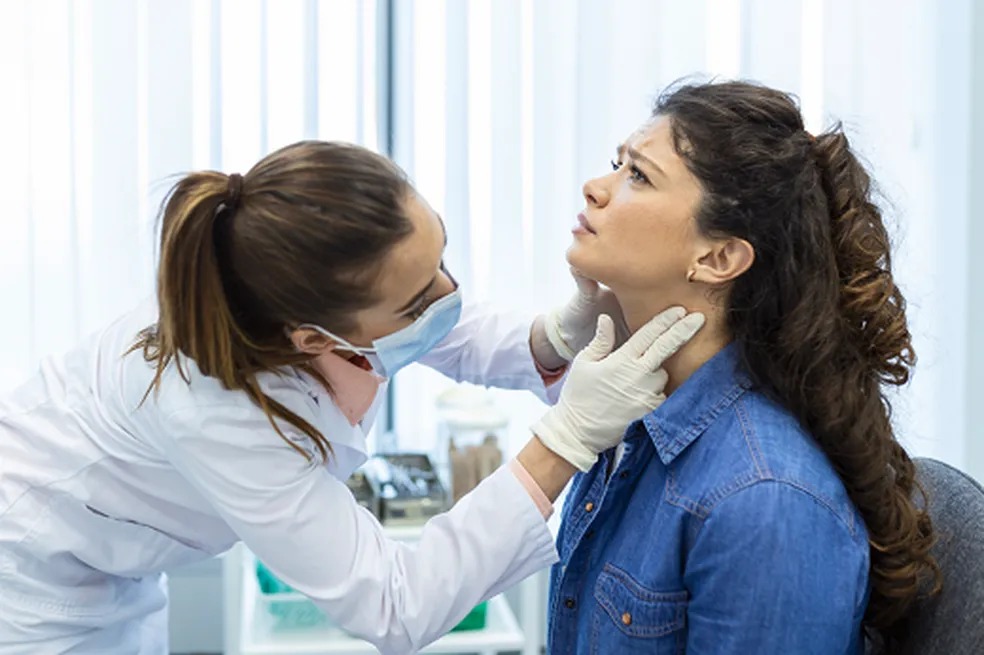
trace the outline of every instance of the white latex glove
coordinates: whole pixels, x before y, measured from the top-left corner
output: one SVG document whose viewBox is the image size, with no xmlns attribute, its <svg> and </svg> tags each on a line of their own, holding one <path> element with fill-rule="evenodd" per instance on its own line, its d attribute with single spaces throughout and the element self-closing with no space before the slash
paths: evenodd
<svg viewBox="0 0 984 655">
<path fill-rule="evenodd" d="M 621 441 L 628 425 L 658 407 L 665 399 L 664 389 L 668 379 L 666 371 L 662 369 L 664 362 L 695 335 L 704 324 L 704 315 L 697 313 L 687 315 L 683 308 L 675 307 L 662 312 L 629 338 L 623 346 L 611 353 L 616 335 L 611 317 L 603 315 L 598 318 L 594 340 L 575 358 L 557 404 L 545 413 L 532 429 L 545 446 L 582 471 L 588 471 L 596 461 L 599 453 L 615 446 Z"/>
<path fill-rule="evenodd" d="M 578 288 L 577 293 L 563 306 L 556 308 L 546 315 L 543 326 L 547 340 L 559 356 L 567 362 L 572 361 L 578 353 L 586 347 L 595 335 L 595 327 L 600 315 L 605 314 L 611 317 L 615 325 L 615 340 L 612 345 L 624 343 L 629 333 L 622 311 L 617 299 L 611 290 L 601 287 L 597 281 L 586 278 L 572 267 L 571 271 Z"/>
</svg>

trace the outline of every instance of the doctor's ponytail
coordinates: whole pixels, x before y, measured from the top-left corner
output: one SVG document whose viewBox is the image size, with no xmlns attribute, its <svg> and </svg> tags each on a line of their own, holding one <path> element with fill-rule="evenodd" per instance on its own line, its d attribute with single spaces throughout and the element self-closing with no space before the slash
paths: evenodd
<svg viewBox="0 0 984 655">
<path fill-rule="evenodd" d="M 274 430 L 297 452 L 308 453 L 283 432 L 288 426 L 309 438 L 323 461 L 332 451 L 327 439 L 315 427 L 261 390 L 257 375 L 295 365 L 324 381 L 308 363 L 312 356 L 297 351 L 286 334 L 292 326 L 311 322 L 342 333 L 352 328 L 351 314 L 373 303 L 376 266 L 390 248 L 410 233 L 412 227 L 403 210 L 410 188 L 403 172 L 387 159 L 357 146 L 326 142 L 300 142 L 267 156 L 244 176 L 208 171 L 188 174 L 173 187 L 162 205 L 157 291 L 159 308 L 158 323 L 142 332 L 135 346 L 157 370 L 147 396 L 159 388 L 164 372 L 172 365 L 186 382 L 190 380 L 189 367 L 196 365 L 201 374 L 217 379 L 226 389 L 243 391 L 263 410 Z"/>
</svg>

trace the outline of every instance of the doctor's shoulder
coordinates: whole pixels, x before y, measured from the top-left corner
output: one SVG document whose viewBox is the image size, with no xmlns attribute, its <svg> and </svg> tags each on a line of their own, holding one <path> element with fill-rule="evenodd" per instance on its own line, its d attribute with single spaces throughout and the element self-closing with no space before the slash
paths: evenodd
<svg viewBox="0 0 984 655">
<path fill-rule="evenodd" d="M 281 444 L 285 436 L 292 442 L 304 444 L 306 440 L 284 420 L 275 420 L 283 436 L 279 435 L 261 406 L 244 389 L 227 389 L 219 379 L 204 374 L 195 361 L 181 354 L 171 359 L 159 372 L 153 358 L 153 339 L 148 340 L 156 327 L 156 313 L 141 312 L 137 319 L 119 327 L 128 331 L 121 354 L 120 396 L 131 416 L 149 428 L 163 432 L 165 438 L 207 438 L 231 439 L 238 443 L 266 443 L 272 439 Z M 276 371 L 262 372 L 256 376 L 257 392 L 319 430 L 321 420 L 311 387 L 312 381 L 291 367 L 284 367 Z"/>
</svg>

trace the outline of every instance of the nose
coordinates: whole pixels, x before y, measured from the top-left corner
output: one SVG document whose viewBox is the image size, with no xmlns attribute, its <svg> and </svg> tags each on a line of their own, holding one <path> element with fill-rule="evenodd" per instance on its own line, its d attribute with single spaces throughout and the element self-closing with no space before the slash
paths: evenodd
<svg viewBox="0 0 984 655">
<path fill-rule="evenodd" d="M 435 295 L 438 299 L 451 293 L 458 288 L 458 282 L 442 263 L 439 278 L 438 276 L 437 290 Z"/>
<path fill-rule="evenodd" d="M 609 200 L 609 192 L 603 178 L 594 178 L 584 183 L 582 191 L 586 201 L 589 206 L 602 207 L 606 205 Z"/>
</svg>

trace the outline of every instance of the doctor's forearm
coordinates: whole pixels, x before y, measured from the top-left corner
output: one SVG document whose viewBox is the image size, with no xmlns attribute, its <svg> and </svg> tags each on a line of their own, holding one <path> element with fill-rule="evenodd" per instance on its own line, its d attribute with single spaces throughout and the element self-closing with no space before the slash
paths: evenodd
<svg viewBox="0 0 984 655">
<path fill-rule="evenodd" d="M 523 466 L 546 496 L 551 503 L 555 501 L 577 470 L 572 464 L 549 449 L 542 443 L 538 437 L 534 436 L 517 456 L 517 460 Z"/>
</svg>

